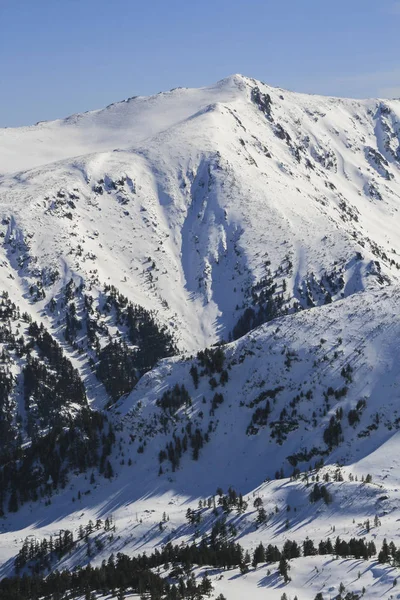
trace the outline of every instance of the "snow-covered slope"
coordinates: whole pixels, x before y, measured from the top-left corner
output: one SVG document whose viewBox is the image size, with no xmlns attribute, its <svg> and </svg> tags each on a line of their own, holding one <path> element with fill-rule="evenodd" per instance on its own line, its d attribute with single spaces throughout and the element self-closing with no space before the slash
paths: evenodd
<svg viewBox="0 0 400 600">
<path fill-rule="evenodd" d="M 209 532 L 223 513 L 215 515 L 206 504 L 220 486 L 225 494 L 230 487 L 242 494 L 247 504 L 241 513 L 232 508 L 225 516 L 232 537 L 252 553 L 260 542 L 282 548 L 288 539 L 301 543 L 307 538 L 314 540 L 364 538 L 375 543 L 378 551 L 384 538 L 396 542 L 398 538 L 399 501 L 398 468 L 400 412 L 399 399 L 399 287 L 388 287 L 380 291 L 359 293 L 330 305 L 277 319 L 225 347 L 216 347 L 204 355 L 168 359 L 143 377 L 131 395 L 115 404 L 110 417 L 116 426 L 117 437 L 112 459 L 115 475 L 107 484 L 98 474 L 73 476 L 65 490 L 52 493 L 51 502 L 29 503 L 3 521 L 1 541 L 4 574 L 10 573 L 12 560 L 26 536 L 35 535 L 39 540 L 68 528 L 78 537 L 79 526 L 112 516 L 117 529 L 109 544 L 96 546 L 95 539 L 105 540 L 102 531 L 91 534 L 91 553 L 86 555 L 84 542 L 56 564 L 59 569 L 89 562 L 97 566 L 114 551 L 135 554 L 160 548 L 168 541 L 178 543 L 191 541 Z M 286 586 L 276 572 L 276 565 L 263 565 L 245 576 L 234 570 L 221 578 L 219 569 L 214 574 L 215 597 L 223 592 L 229 600 L 260 593 L 257 588 L 268 588 L 271 598 L 280 598 L 283 592 L 312 600 L 318 592 L 337 593 L 341 581 L 352 591 L 372 588 L 368 597 L 380 597 L 392 584 L 398 569 L 376 563 L 376 557 L 366 562 L 352 559 L 337 564 L 329 557 L 318 556 L 292 560 L 291 581 Z M 326 485 L 332 500 L 326 506 L 321 500 L 313 504 L 309 499 L 316 477 Z M 180 406 L 172 405 L 164 393 L 183 385 L 190 398 L 175 393 L 175 399 L 184 399 Z M 198 511 L 202 500 L 200 530 L 187 523 L 187 509 Z M 257 526 L 258 510 L 252 503 L 259 497 L 267 514 L 267 522 Z M 174 468 L 168 446 L 177 448 L 179 437 L 182 451 Z M 337 437 L 325 437 L 332 421 L 341 425 Z M 197 459 L 194 450 L 201 438 Z M 271 407 L 263 413 L 268 401 Z"/>
<path fill-rule="evenodd" d="M 400 101 L 356 101 L 295 94 L 237 75 L 200 90 L 179 89 L 148 98 L 140 97 L 60 121 L 0 131 L 0 278 L 1 362 L 10 389 L 0 399 L 0 406 L 26 449 L 51 432 L 54 423 L 44 417 L 32 435 L 32 420 L 53 395 L 67 392 L 62 418 L 83 413 L 75 432 L 104 454 L 99 476 L 94 455 L 83 465 L 72 460 L 59 486 L 35 457 L 39 499 L 23 498 L 15 515 L 7 511 L 0 523 L 1 576 L 12 573 L 13 559 L 27 535 L 46 536 L 112 515 L 118 531 L 104 547 L 103 533 L 91 534 L 95 550 L 86 551 L 83 543 L 51 566 L 60 569 L 90 562 L 98 565 L 113 552 L 134 554 L 208 535 L 219 517 L 206 504 L 220 486 L 226 494 L 230 486 L 246 498 L 246 509 L 226 515 L 230 536 L 252 552 L 259 542 L 283 547 L 285 540 L 365 537 L 380 546 L 384 537 L 396 541 L 400 497 L 397 478 L 400 413 L 399 395 L 400 207 Z M 215 598 L 221 592 L 231 599 L 263 596 L 266 587 L 272 599 L 285 592 L 308 600 L 320 591 L 337 595 L 340 576 L 355 592 L 371 588 L 370 598 L 388 593 L 397 569 L 368 560 L 359 578 L 351 573 L 361 568 L 354 557 L 343 566 L 330 557 L 318 556 L 293 560 L 292 581 L 286 586 L 270 564 L 241 575 L 238 570 L 221 580 L 218 569 L 212 574 Z M 309 496 L 316 477 L 325 482 L 332 501 L 310 503 Z M 26 369 L 34 360 L 41 379 L 31 395 L 27 394 Z M 87 404 L 107 417 L 95 431 L 84 421 Z M 201 530 L 187 523 L 187 509 L 201 511 Z M 260 497 L 269 519 L 256 527 L 259 508 L 252 505 Z M 67 385 L 71 373 L 85 384 L 85 392 Z M 53 342 L 50 346 L 44 330 L 28 323 L 42 321 Z M 12 492 L 7 489 L 0 496 L 7 508 Z M 69 436 L 60 430 L 60 444 Z M 17 453 L 15 471 L 22 471 Z M 6 468 L 10 456 L 0 456 Z M 51 406 L 55 419 L 59 405 Z"/>
<path fill-rule="evenodd" d="M 345 464 L 357 462 L 390 439 L 400 426 L 399 388 L 400 384 L 398 339 L 400 334 L 400 322 L 397 315 L 400 298 L 400 287 L 377 292 L 358 294 L 350 298 L 319 309 L 281 318 L 259 328 L 221 350 L 224 357 L 220 371 L 208 367 L 219 348 L 213 348 L 209 362 L 199 354 L 196 359 L 175 358 L 163 361 L 161 365 L 144 376 L 130 396 L 116 404 L 114 409 L 134 432 L 138 445 L 146 441 L 146 453 L 157 457 L 160 447 L 160 435 L 166 428 L 168 440 L 173 430 L 176 436 L 187 418 L 203 432 L 210 431 L 209 441 L 204 443 L 201 461 L 192 463 L 189 443 L 188 455 L 182 454 L 182 485 L 189 486 L 188 493 L 199 496 L 211 494 L 220 484 L 226 490 L 231 484 L 243 489 L 256 487 L 261 477 L 271 479 L 282 466 L 285 475 L 290 475 L 295 467 L 306 470 L 321 458 L 325 461 Z M 157 403 L 167 389 L 172 389 L 176 384 L 184 385 L 193 403 L 171 410 Z M 323 437 L 332 417 L 341 423 L 341 432 L 337 439 L 328 444 Z M 198 371 L 197 388 L 191 370 L 194 365 Z M 214 394 L 222 394 L 223 400 L 213 405 Z M 170 420 L 167 426 L 160 417 L 166 414 Z M 353 409 L 357 413 L 352 421 L 348 416 Z M 168 474 L 172 467 L 165 458 Z M 191 489 L 190 478 L 198 488 Z"/>
<path fill-rule="evenodd" d="M 240 76 L 233 76 L 209 88 L 198 90 L 177 90 L 148 98 L 138 98 L 97 111 L 31 127 L 1 131 L 0 192 L 4 239 L 2 276 L 12 278 L 17 301 L 34 283 L 45 286 L 47 301 L 70 276 L 113 284 L 133 301 L 157 310 L 164 323 L 173 322 L 182 349 L 196 349 L 222 338 L 228 338 L 251 294 L 251 287 L 265 276 L 267 263 L 278 293 L 284 293 L 290 308 L 296 300 L 306 306 L 325 302 L 327 293 L 334 299 L 368 288 L 374 288 L 399 277 L 399 238 L 396 220 L 400 195 L 400 103 L 396 101 L 356 101 L 304 96 L 272 88 Z"/>
</svg>

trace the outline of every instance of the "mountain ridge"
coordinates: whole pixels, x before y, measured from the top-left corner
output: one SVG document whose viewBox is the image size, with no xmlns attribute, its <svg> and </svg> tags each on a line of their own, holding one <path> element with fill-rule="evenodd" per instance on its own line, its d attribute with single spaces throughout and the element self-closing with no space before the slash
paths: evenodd
<svg viewBox="0 0 400 600">
<path fill-rule="evenodd" d="M 199 88 L 184 88 L 180 87 L 148 96 L 135 96 L 110 104 L 106 107 L 74 114 L 51 121 L 41 121 L 35 124 L 26 126 L 0 128 L 0 137 L 2 144 L 2 149 L 7 143 L 7 138 L 20 133 L 34 133 L 38 130 L 44 130 L 52 126 L 62 125 L 71 127 L 79 122 L 107 115 L 112 122 L 112 117 L 109 113 L 124 109 L 128 105 L 136 102 L 142 105 L 138 107 L 146 110 L 146 103 L 150 104 L 150 111 L 152 104 L 170 100 L 175 100 L 175 96 L 187 94 L 189 106 L 193 106 L 194 100 L 189 97 L 199 95 L 201 100 L 201 93 L 214 95 L 223 90 L 226 94 L 226 99 L 233 99 L 231 91 L 245 91 L 246 87 L 257 87 L 261 85 L 265 89 L 277 95 L 287 94 L 300 99 L 309 99 L 328 105 L 337 103 L 366 107 L 375 106 L 380 103 L 398 107 L 399 100 L 393 99 L 357 99 L 301 93 L 272 86 L 240 74 L 234 74 L 212 85 Z M 62 154 L 64 159 L 88 153 L 85 146 L 83 151 L 70 154 Z M 47 163 L 43 162 L 33 164 L 26 164 L 25 169 Z M 6 163 L 6 156 L 2 155 L 2 164 Z M 108 145 L 105 150 L 114 149 L 113 145 Z M 114 120 L 113 125 L 119 127 L 119 122 Z M 57 130 L 58 135 L 62 135 L 62 130 Z M 40 144 L 44 141 L 40 139 L 35 141 Z M 145 135 L 142 141 L 150 136 Z M 6 146 L 5 151 L 11 152 Z M 190 114 L 186 110 L 187 118 Z M 118 140 L 115 147 L 119 147 Z M 22 170 L 18 166 L 16 170 Z"/>
</svg>

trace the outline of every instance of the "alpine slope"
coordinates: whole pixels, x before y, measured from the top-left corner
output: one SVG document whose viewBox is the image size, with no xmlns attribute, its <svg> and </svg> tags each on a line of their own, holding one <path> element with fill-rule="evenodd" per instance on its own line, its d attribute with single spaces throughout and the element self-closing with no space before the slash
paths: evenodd
<svg viewBox="0 0 400 600">
<path fill-rule="evenodd" d="M 0 394 L 0 580 L 21 573 L 48 574 L 90 565 L 97 566 L 122 552 L 130 557 L 163 551 L 167 544 L 238 543 L 243 548 L 243 558 L 228 566 L 195 563 L 191 572 L 199 582 L 206 572 L 212 583 L 210 598 L 245 599 L 395 598 L 400 563 L 399 538 L 400 318 L 400 100 L 331 98 L 294 93 L 239 75 L 234 75 L 200 90 L 179 88 L 149 97 L 133 97 L 102 109 L 28 127 L 0 129 L 0 373 L 3 390 Z M 26 539 L 41 542 L 71 530 L 75 540 L 65 553 L 46 550 L 46 569 L 32 550 L 22 567 L 15 562 Z M 114 598 L 114 589 L 94 589 L 95 598 Z M 170 564 L 156 570 L 167 581 L 174 582 Z M 260 545 L 282 551 L 279 560 L 261 552 Z M 114 533 L 88 525 L 108 520 Z M 349 540 L 362 540 L 367 550 L 355 551 Z M 45 457 L 45 446 L 57 456 L 56 467 Z M 141 598 L 137 590 L 126 587 L 126 598 Z M 25 492 L 22 483 L 26 473 L 33 475 Z M 328 537 L 334 548 L 325 552 Z"/>
</svg>

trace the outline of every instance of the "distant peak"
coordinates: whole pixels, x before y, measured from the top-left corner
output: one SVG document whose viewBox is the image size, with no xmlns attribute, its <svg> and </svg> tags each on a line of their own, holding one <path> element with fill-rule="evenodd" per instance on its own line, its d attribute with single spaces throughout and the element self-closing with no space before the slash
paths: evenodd
<svg viewBox="0 0 400 600">
<path fill-rule="evenodd" d="M 233 86 L 242 89 L 249 84 L 250 80 L 249 78 L 240 74 L 233 74 L 217 82 L 216 86 L 223 87 L 231 87 Z"/>
</svg>

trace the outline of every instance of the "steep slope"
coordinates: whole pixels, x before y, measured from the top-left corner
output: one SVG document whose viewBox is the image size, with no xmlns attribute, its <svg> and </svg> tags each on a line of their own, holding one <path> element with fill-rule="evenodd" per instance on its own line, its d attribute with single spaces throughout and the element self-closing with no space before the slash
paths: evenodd
<svg viewBox="0 0 400 600">
<path fill-rule="evenodd" d="M 192 358 L 167 360 L 142 378 L 133 393 L 114 407 L 131 429 L 137 445 L 145 444 L 145 454 L 152 456 L 158 471 L 158 454 L 165 444 L 159 439 L 177 440 L 187 423 L 191 422 L 191 432 L 198 428 L 202 435 L 201 450 L 190 446 L 190 433 L 186 453 L 182 451 L 175 467 L 182 466 L 183 480 L 178 469 L 176 476 L 183 486 L 189 485 L 187 493 L 201 497 L 209 494 L 220 484 L 225 490 L 231 485 L 252 489 L 264 478 L 273 478 L 282 469 L 289 476 L 297 466 L 304 471 L 320 461 L 347 464 L 360 460 L 391 438 L 400 425 L 398 400 L 399 322 L 396 317 L 400 298 L 400 290 L 397 286 L 384 292 L 364 293 L 319 309 L 279 319 L 254 331 L 227 347 L 215 347 Z M 161 462 L 165 472 L 173 478 L 174 464 L 168 455 Z M 172 396 L 164 393 L 177 385 L 184 386 L 188 395 L 177 392 Z M 191 463 L 191 457 L 202 454 L 202 461 Z"/>
<path fill-rule="evenodd" d="M 14 558 L 24 537 L 34 534 L 39 540 L 67 529 L 79 540 L 78 529 L 102 518 L 102 524 L 78 541 L 71 551 L 55 560 L 53 568 L 70 568 L 90 562 L 96 566 L 113 551 L 132 555 L 164 547 L 165 543 L 182 544 L 210 535 L 221 519 L 225 522 L 226 535 L 253 553 L 259 542 L 283 548 L 287 540 L 295 540 L 300 546 L 308 537 L 316 546 L 327 537 L 373 541 L 378 551 L 384 539 L 395 542 L 398 535 L 399 490 L 397 476 L 400 414 L 398 402 L 399 324 L 397 317 L 400 289 L 396 286 L 382 291 L 360 293 L 328 306 L 277 319 L 225 347 L 216 347 L 196 358 L 168 359 L 142 378 L 132 395 L 114 405 L 111 416 L 117 440 L 111 458 L 114 474 L 107 483 L 96 474 L 73 476 L 65 490 L 50 492 L 51 506 L 45 501 L 23 505 L 15 516 L 9 515 L 4 522 L 1 549 L 5 574 L 10 574 Z M 269 588 L 272 598 L 280 598 L 283 591 L 293 594 L 303 589 L 301 598 L 313 598 L 318 591 L 337 591 L 341 579 L 349 589 L 360 592 L 363 586 L 374 586 L 370 597 L 377 597 L 391 585 L 397 571 L 393 566 L 377 563 L 375 554 L 370 561 L 347 561 L 348 571 L 334 567 L 330 557 L 292 559 L 291 582 L 285 584 L 276 573 L 277 565 L 266 564 L 245 576 L 234 570 L 225 582 L 213 576 L 216 594 L 222 591 L 231 599 L 253 591 L 253 585 Z M 317 480 L 328 490 L 327 503 L 310 497 Z M 105 547 L 104 520 L 111 515 L 117 530 Z M 306 577 L 316 567 L 325 575 L 311 578 Z M 242 493 L 245 505 L 237 507 L 238 495 Z M 352 568 L 363 572 L 357 580 L 352 575 Z"/>
<path fill-rule="evenodd" d="M 0 181 L 4 244 L 3 276 L 15 278 L 15 302 L 33 286 L 45 289 L 47 301 L 37 303 L 37 312 L 73 277 L 96 289 L 109 282 L 135 303 L 157 310 L 162 322 L 174 326 L 182 349 L 199 348 L 231 334 L 244 309 L 253 303 L 263 314 L 246 316 L 236 331 L 236 337 L 268 317 L 267 302 L 272 297 L 278 300 L 275 314 L 298 306 L 311 307 L 399 278 L 399 238 L 395 224 L 399 201 L 399 102 L 355 101 L 304 96 L 273 89 L 237 75 L 203 90 L 180 90 L 146 99 L 141 98 L 96 112 L 40 126 L 69 152 L 63 132 L 86 139 L 88 128 L 103 140 L 105 124 L 121 140 L 114 151 L 56 162 L 32 171 L 3 175 Z M 38 147 L 36 128 L 3 131 L 5 149 L 18 138 L 22 165 L 31 136 Z M 60 157 L 49 142 L 44 143 L 54 158 Z M 135 133 L 137 127 L 146 129 L 146 134 Z M 84 144 L 72 150 L 88 151 Z M 105 150 L 101 140 L 95 149 Z"/>
<path fill-rule="evenodd" d="M 16 564 L 20 572 L 44 572 L 92 563 L 98 565 L 112 553 L 159 552 L 168 543 L 187 544 L 203 538 L 213 551 L 240 542 L 252 555 L 260 542 L 283 548 L 288 539 L 303 543 L 308 535 L 316 545 L 327 536 L 381 541 L 396 538 L 399 498 L 397 477 L 399 360 L 400 240 L 397 215 L 400 203 L 400 101 L 358 101 L 306 96 L 272 88 L 237 74 L 210 87 L 197 90 L 180 89 L 148 98 L 136 98 L 96 111 L 33 127 L 0 131 L 0 292 L 0 513 L 3 509 L 0 540 L 1 577 L 11 574 L 24 537 L 37 536 L 45 546 L 25 544 Z M 225 590 L 229 599 L 268 589 L 280 599 L 285 581 L 276 571 L 277 552 L 267 564 L 246 574 L 245 558 L 213 563 L 214 597 Z M 298 558 L 288 593 L 309 588 L 300 598 L 313 598 L 319 590 L 338 593 L 338 568 L 325 553 Z M 379 597 L 390 588 L 400 557 L 393 548 L 378 566 L 375 553 L 368 551 L 365 573 L 351 581 L 359 556 L 348 549 L 335 554 L 352 557 L 346 579 L 357 598 L 363 586 L 375 586 L 371 597 Z M 220 581 L 220 566 L 240 567 L 227 582 Z M 155 553 L 154 567 L 168 562 Z M 50 550 L 50 535 L 61 542 Z M 322 573 L 310 577 L 313 565 Z"/>
</svg>

